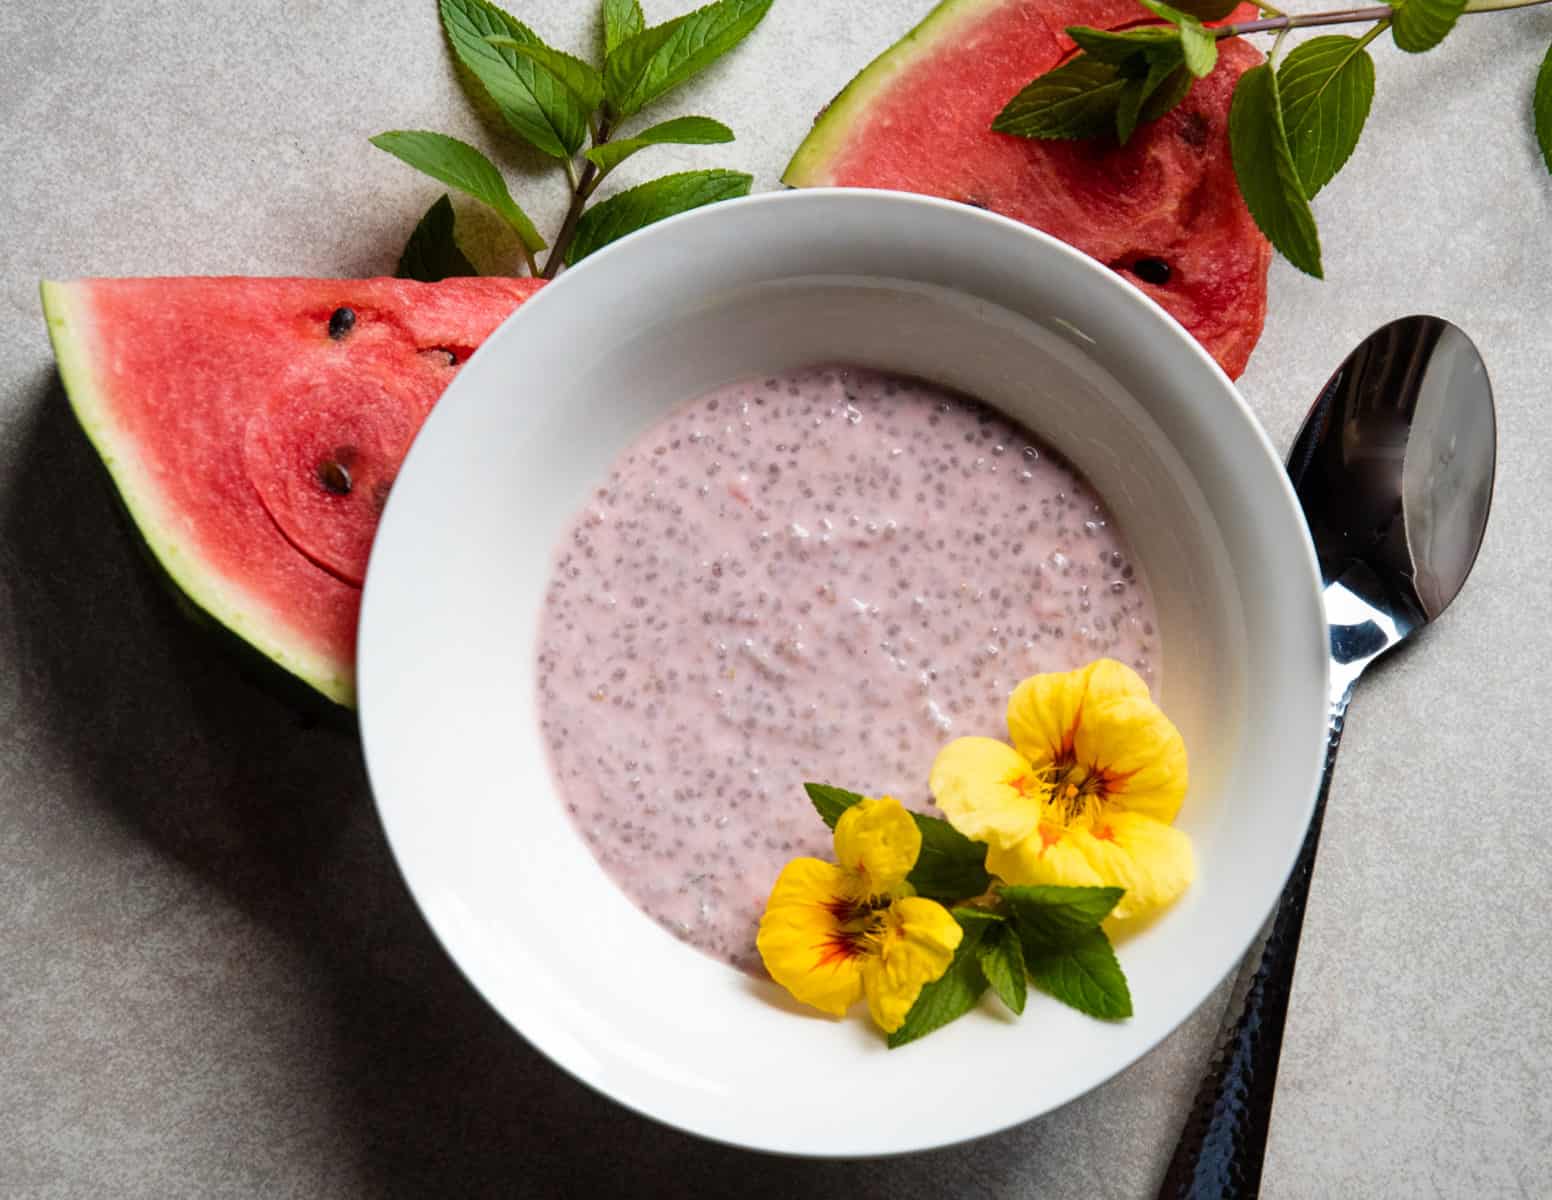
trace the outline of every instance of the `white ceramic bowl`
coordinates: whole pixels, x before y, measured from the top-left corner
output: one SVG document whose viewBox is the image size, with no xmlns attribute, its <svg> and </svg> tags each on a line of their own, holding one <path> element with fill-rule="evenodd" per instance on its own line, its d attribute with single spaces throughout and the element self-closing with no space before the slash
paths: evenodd
<svg viewBox="0 0 1552 1200">
<path fill-rule="evenodd" d="M 528 302 L 465 366 L 417 440 L 393 491 L 372 556 L 360 629 L 361 721 L 371 781 L 395 856 L 428 922 L 475 987 L 530 1042 L 578 1078 L 644 1114 L 715 1140 L 786 1153 L 855 1156 L 918 1150 L 985 1134 L 1049 1111 L 1124 1069 L 1178 1025 L 1236 964 L 1275 901 L 1308 823 L 1321 759 L 1326 705 L 1326 640 L 1311 546 L 1283 468 L 1245 404 L 1208 354 L 1144 296 L 1089 258 L 1016 223 L 960 205 L 899 194 L 837 190 L 764 195 L 676 217 L 606 249 Z M 1195 841 L 1200 876 L 1180 904 L 1119 947 L 1137 1016 L 1119 1025 L 1092 1021 L 1038 995 L 1016 1024 L 998 1017 L 995 1002 L 913 1046 L 889 1052 L 859 1012 L 842 1023 L 799 1015 L 772 984 L 754 981 L 680 943 L 635 908 L 597 866 L 556 799 L 535 717 L 534 637 L 553 544 L 618 452 L 672 405 L 736 378 L 837 359 L 930 377 L 1000 406 L 1068 456 L 1095 484 L 1128 534 L 1157 599 L 1162 638 L 1162 704 L 1182 729 L 1192 758 L 1192 786 L 1179 822 Z"/>
</svg>

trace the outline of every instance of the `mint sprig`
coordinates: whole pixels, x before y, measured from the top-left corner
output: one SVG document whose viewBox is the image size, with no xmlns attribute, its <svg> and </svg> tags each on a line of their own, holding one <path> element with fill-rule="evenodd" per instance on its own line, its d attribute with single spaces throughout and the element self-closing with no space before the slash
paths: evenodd
<svg viewBox="0 0 1552 1200">
<path fill-rule="evenodd" d="M 1125 145 L 1139 125 L 1159 119 L 1184 100 L 1193 78 L 1203 78 L 1216 67 L 1216 43 L 1226 37 L 1276 33 L 1268 63 L 1244 73 L 1236 83 L 1230 114 L 1230 145 L 1237 183 L 1252 217 L 1274 247 L 1297 268 L 1318 278 L 1323 271 L 1318 232 L 1309 202 L 1341 169 L 1358 143 L 1374 96 L 1374 67 L 1366 47 L 1388 29 L 1400 49 L 1417 54 L 1438 46 L 1464 14 L 1535 6 L 1552 0 L 1393 0 L 1388 4 L 1291 15 L 1262 0 L 1254 0 L 1263 15 L 1259 19 L 1209 27 L 1203 23 L 1225 19 L 1237 6 L 1234 0 L 1137 0 L 1159 23 L 1112 31 L 1073 26 L 1067 30 L 1082 52 L 1033 80 L 1010 99 L 990 127 L 997 132 L 1037 139 L 1113 138 Z M 1537 77 L 1531 110 L 1546 168 L 1552 173 L 1552 52 L 1550 48 Z M 1292 29 L 1343 24 L 1368 25 L 1362 37 L 1321 36 L 1294 48 L 1279 62 L 1283 36 Z"/>
<path fill-rule="evenodd" d="M 887 1039 L 891 1048 L 911 1042 L 969 1012 L 989 986 L 1016 1016 L 1025 1010 L 1028 982 L 1060 1002 L 1099 1019 L 1116 1020 L 1132 1016 L 1133 1006 L 1128 983 L 1100 922 L 1110 913 L 1123 892 L 1116 888 L 1044 886 L 996 889 L 1003 906 L 1000 910 L 957 907 L 951 910 L 964 935 L 948 971 L 938 980 L 924 987 L 901 1027 Z"/>
<path fill-rule="evenodd" d="M 592 204 L 601 184 L 619 164 L 654 145 L 731 143 L 733 131 L 709 117 L 689 116 L 663 121 L 619 139 L 624 124 L 662 96 L 698 74 L 745 39 L 766 15 L 774 0 L 721 0 L 656 26 L 648 26 L 638 0 L 603 0 L 600 17 L 603 62 L 599 66 L 546 43 L 533 29 L 488 0 L 438 0 L 442 25 L 455 56 L 519 141 L 564 165 L 572 200 L 541 271 L 536 256 L 547 242 L 512 196 L 499 169 L 482 151 L 457 139 L 427 131 L 394 131 L 372 138 L 373 143 L 421 171 L 493 208 L 517 234 L 529 273 L 546 279 L 627 233 L 697 206 L 747 194 L 753 181 L 747 174 L 725 170 L 681 172 L 655 179 Z M 457 247 L 451 211 L 433 207 L 406 246 L 401 270 L 462 272 L 469 262 Z"/>
</svg>

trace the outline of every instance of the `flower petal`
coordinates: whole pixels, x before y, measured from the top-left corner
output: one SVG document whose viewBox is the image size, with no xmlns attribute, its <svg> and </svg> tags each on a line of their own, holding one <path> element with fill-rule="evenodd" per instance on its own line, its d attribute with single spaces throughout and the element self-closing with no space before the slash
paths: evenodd
<svg viewBox="0 0 1552 1200">
<path fill-rule="evenodd" d="M 1077 761 L 1095 768 L 1104 775 L 1107 804 L 1169 822 L 1177 815 L 1188 786 L 1187 752 L 1181 734 L 1157 706 L 1145 696 L 1125 695 L 1096 700 L 1093 689 L 1075 733 L 1074 750 Z"/>
<path fill-rule="evenodd" d="M 963 737 L 949 743 L 939 752 L 930 773 L 929 786 L 935 801 L 953 826 L 966 837 L 1002 848 L 1010 847 L 1031 835 L 1039 819 L 1042 799 L 1050 790 L 1025 757 L 1003 742 L 983 737 Z"/>
<path fill-rule="evenodd" d="M 1092 836 L 1086 835 L 1076 843 L 1105 884 L 1126 889 L 1112 916 L 1122 920 L 1154 911 L 1175 901 L 1187 888 L 1194 878 L 1194 855 L 1189 837 L 1177 828 L 1145 815 L 1120 811 L 1107 816 Z"/>
<path fill-rule="evenodd" d="M 841 868 L 857 875 L 862 894 L 875 897 L 898 893 L 921 852 L 921 833 L 908 811 L 895 799 L 886 796 L 878 799 L 863 799 L 841 815 L 834 830 L 834 845 Z"/>
<path fill-rule="evenodd" d="M 1038 767 L 1048 765 L 1071 755 L 1078 726 L 1087 705 L 1102 700 L 1126 696 L 1149 697 L 1147 685 L 1132 669 L 1113 659 L 1099 659 L 1072 672 L 1040 674 L 1021 681 L 1010 698 L 1006 717 L 1013 745 Z"/>
<path fill-rule="evenodd" d="M 880 953 L 865 959 L 860 970 L 871 1017 L 880 1028 L 891 1033 L 899 1028 L 925 985 L 941 977 L 948 968 L 964 933 L 947 909 L 933 901 L 916 897 L 896 901 L 885 915 L 886 924 Z"/>
<path fill-rule="evenodd" d="M 843 918 L 856 899 L 854 877 L 840 867 L 811 858 L 797 858 L 787 864 L 776 881 L 759 926 L 757 948 L 771 977 L 800 1001 L 839 1017 L 862 995 L 860 949 L 846 939 Z"/>
<path fill-rule="evenodd" d="M 1105 882 L 1098 874 L 1089 858 L 1077 844 L 1077 839 L 1090 836 L 1086 832 L 1045 825 L 1030 837 L 1005 851 L 992 847 L 987 853 L 986 870 L 1011 885 L 1101 886 Z"/>
</svg>

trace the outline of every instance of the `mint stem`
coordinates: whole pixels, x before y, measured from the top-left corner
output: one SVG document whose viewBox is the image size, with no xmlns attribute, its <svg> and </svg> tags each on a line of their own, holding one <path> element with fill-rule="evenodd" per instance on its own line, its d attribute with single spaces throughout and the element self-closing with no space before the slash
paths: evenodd
<svg viewBox="0 0 1552 1200">
<path fill-rule="evenodd" d="M 595 186 L 595 179 L 598 169 L 593 161 L 585 160 L 580 176 L 572 175 L 572 198 L 562 225 L 540 275 L 545 280 L 553 279 L 563 264 L 566 253 L 574 239 L 578 223 Z M 609 119 L 605 117 L 599 120 L 592 140 L 595 147 L 605 144 L 609 139 L 611 132 Z"/>
<path fill-rule="evenodd" d="M 1395 14 L 1391 5 L 1376 5 L 1367 7 L 1308 14 L 1283 15 L 1216 27 L 1212 30 L 1218 39 L 1257 33 L 1282 31 L 1290 29 L 1356 23 L 1387 21 Z M 1492 12 L 1551 3 L 1552 0 L 1477 0 L 1465 9 L 1465 13 Z"/>
</svg>

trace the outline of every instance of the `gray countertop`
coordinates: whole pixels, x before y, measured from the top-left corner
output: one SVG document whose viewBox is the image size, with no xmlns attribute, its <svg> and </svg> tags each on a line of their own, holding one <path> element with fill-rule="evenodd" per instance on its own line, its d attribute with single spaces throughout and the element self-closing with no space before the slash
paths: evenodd
<svg viewBox="0 0 1552 1200">
<path fill-rule="evenodd" d="M 441 1196 L 622 1194 L 1151 1197 L 1226 1001 L 1222 991 L 1161 1047 L 1113 1081 L 1049 1117 L 966 1147 L 882 1162 L 818 1163 L 765 1158 L 701 1142 L 638 1118 L 578 1085 L 517 1039 L 464 983 L 419 918 L 386 850 L 353 738 L 304 724 L 192 635 L 139 567 L 59 390 L 35 292 L 40 276 L 226 273 L 360 275 L 390 272 L 407 231 L 438 190 L 365 142 L 383 128 L 432 127 L 494 145 L 454 79 L 431 1 L 12 0 L 0 12 L 0 1196 Z M 1365 680 L 1351 715 L 1317 873 L 1279 1083 L 1266 1196 L 1540 1196 L 1552 1174 L 1552 975 L 1539 933 L 1552 871 L 1552 740 L 1547 737 L 1552 628 L 1528 621 L 1552 560 L 1552 424 L 1546 417 L 1552 274 L 1552 187 L 1530 135 L 1529 91 L 1552 30 L 1552 10 L 1470 18 L 1437 53 L 1415 58 L 1377 46 L 1379 88 L 1366 142 L 1318 202 L 1329 275 L 1321 284 L 1274 264 L 1267 330 L 1241 387 L 1280 448 L 1340 355 L 1381 321 L 1428 310 L 1463 324 L 1487 356 L 1499 403 L 1501 469 L 1489 538 L 1470 585 L 1441 624 Z M 927 9 L 929 0 L 781 0 L 751 43 L 688 90 L 675 111 L 709 111 L 737 128 L 736 145 L 656 151 L 652 167 L 737 166 L 771 189 L 817 108 Z M 591 45 L 592 0 L 512 0 L 511 8 L 559 46 Z M 564 186 L 533 158 L 505 158 L 541 228 L 556 227 Z M 507 250 L 487 222 L 469 213 L 482 267 L 498 269 Z M 889 1119 L 862 1080 L 852 1080 L 861 1121 Z M 682 6 L 646 0 L 655 20 Z"/>
</svg>

